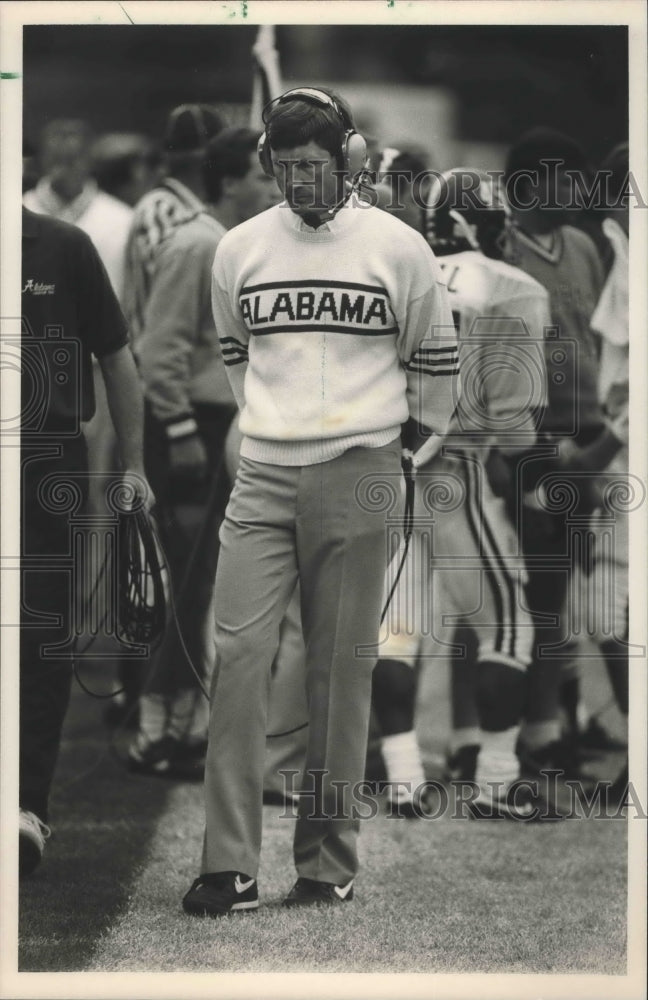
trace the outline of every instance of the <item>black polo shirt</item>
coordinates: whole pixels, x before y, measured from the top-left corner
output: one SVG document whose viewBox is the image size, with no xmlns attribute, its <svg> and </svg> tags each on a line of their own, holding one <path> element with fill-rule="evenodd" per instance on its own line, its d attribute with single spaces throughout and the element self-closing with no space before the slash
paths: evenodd
<svg viewBox="0 0 648 1000">
<path fill-rule="evenodd" d="M 128 343 L 126 323 L 106 272 L 91 239 L 80 228 L 22 209 L 22 246 L 21 431 L 27 435 L 54 432 L 66 434 L 78 434 L 81 421 L 88 421 L 95 412 L 92 355 L 99 358 L 117 351 Z"/>
</svg>

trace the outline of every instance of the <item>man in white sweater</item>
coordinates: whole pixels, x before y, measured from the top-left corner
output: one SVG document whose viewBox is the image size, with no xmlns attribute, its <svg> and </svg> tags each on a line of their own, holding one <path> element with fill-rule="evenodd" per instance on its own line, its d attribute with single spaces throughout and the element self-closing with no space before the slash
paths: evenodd
<svg viewBox="0 0 648 1000">
<path fill-rule="evenodd" d="M 235 228 L 222 238 L 214 260 L 212 295 L 215 322 L 234 395 L 241 411 L 241 461 L 223 525 L 215 590 L 217 663 L 214 673 L 205 784 L 206 826 L 201 872 L 182 901 L 187 913 L 212 916 L 257 908 L 269 671 L 279 642 L 279 628 L 295 585 L 299 580 L 305 645 L 309 735 L 294 841 L 297 878 L 285 905 L 334 904 L 351 900 L 358 865 L 357 838 L 361 808 L 353 795 L 364 774 L 373 667 L 375 663 L 387 549 L 386 515 L 394 516 L 400 505 L 401 440 L 410 447 L 424 436 L 445 433 L 459 390 L 456 337 L 444 283 L 433 255 L 420 234 L 356 197 L 350 184 L 363 171 L 364 144 L 343 101 L 325 91 L 305 89 L 289 92 L 266 107 L 259 155 L 266 171 L 274 175 L 286 201 Z"/>
</svg>

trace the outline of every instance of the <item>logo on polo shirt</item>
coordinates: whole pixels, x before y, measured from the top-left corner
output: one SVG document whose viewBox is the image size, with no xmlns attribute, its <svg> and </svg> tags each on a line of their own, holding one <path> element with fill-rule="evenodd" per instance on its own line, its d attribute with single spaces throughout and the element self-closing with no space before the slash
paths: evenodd
<svg viewBox="0 0 648 1000">
<path fill-rule="evenodd" d="M 48 284 L 39 282 L 32 278 L 28 278 L 22 290 L 22 294 L 29 292 L 35 296 L 52 295 L 55 293 L 56 284 Z"/>
<path fill-rule="evenodd" d="M 257 335 L 296 332 L 317 332 L 348 333 L 364 335 L 384 335 L 397 333 L 398 329 L 386 289 L 379 286 L 333 281 L 303 281 L 266 283 L 242 288 L 239 297 L 242 315 L 251 333 Z"/>
</svg>

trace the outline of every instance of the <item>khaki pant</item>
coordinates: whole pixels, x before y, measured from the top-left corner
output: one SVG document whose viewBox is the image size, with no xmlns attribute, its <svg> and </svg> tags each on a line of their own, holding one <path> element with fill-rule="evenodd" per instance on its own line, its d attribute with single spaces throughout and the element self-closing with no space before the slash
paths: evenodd
<svg viewBox="0 0 648 1000">
<path fill-rule="evenodd" d="M 306 650 L 305 677 L 309 719 L 304 783 L 296 787 L 313 788 L 313 772 L 323 772 L 318 797 L 302 795 L 294 840 L 294 858 L 299 875 L 322 881 L 343 883 L 356 874 L 358 820 L 352 815 L 350 790 L 364 778 L 371 692 L 371 675 L 375 660 L 388 541 L 381 492 L 362 487 L 370 482 L 387 484 L 395 505 L 399 505 L 400 441 L 378 449 L 354 448 L 332 461 L 305 467 L 274 466 L 242 459 L 220 534 L 221 548 L 215 590 L 217 660 L 212 685 L 209 747 L 205 777 L 206 821 L 202 873 L 232 870 L 257 876 L 262 832 L 262 801 L 270 671 L 279 643 L 279 630 L 297 580 L 300 584 L 302 623 Z M 345 783 L 346 801 L 341 816 L 338 781 Z"/>
</svg>

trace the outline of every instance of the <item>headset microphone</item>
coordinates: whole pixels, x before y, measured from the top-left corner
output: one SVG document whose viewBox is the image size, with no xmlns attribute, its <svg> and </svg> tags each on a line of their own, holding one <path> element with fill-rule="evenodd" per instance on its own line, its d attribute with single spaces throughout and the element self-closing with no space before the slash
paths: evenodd
<svg viewBox="0 0 648 1000">
<path fill-rule="evenodd" d="M 331 207 L 326 210 L 326 215 L 332 219 L 337 213 L 351 197 L 357 189 L 361 187 L 363 179 L 368 173 L 368 168 L 366 164 L 365 166 L 353 179 L 349 184 L 349 188 L 346 192 L 344 196 Z"/>
</svg>

